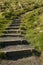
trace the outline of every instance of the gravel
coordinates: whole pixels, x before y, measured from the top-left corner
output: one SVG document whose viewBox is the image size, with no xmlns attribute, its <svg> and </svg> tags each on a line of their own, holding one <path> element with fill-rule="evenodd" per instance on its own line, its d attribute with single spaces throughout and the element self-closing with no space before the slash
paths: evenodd
<svg viewBox="0 0 43 65">
<path fill-rule="evenodd" d="M 1 60 L 0 65 L 43 65 L 43 61 L 42 64 L 38 57 L 31 56 L 33 57 L 29 57 L 16 60 Z"/>
</svg>

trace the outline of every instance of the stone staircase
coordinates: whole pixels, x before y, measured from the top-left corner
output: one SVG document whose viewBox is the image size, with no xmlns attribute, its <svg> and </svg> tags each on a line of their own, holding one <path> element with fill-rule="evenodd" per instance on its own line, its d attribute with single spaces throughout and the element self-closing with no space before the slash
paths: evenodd
<svg viewBox="0 0 43 65">
<path fill-rule="evenodd" d="M 18 57 L 25 56 L 27 55 L 27 56 L 31 54 L 29 53 L 33 52 L 31 51 L 35 49 L 28 45 L 30 44 L 24 39 L 24 35 L 26 34 L 23 33 L 23 29 L 20 30 L 20 26 L 21 22 L 20 21 L 20 17 L 15 19 L 14 20 L 10 26 L 2 33 L 4 33 L 0 38 L 0 44 L 2 47 L 0 50 L 0 51 L 5 53 L 7 56 L 8 57 L 12 57 L 13 55 L 14 59 L 16 55 L 16 57 L 20 56 Z M 27 30 L 25 29 L 24 29 L 25 31 Z M 22 35 L 21 33 L 22 31 Z M 10 55 L 9 56 L 9 54 L 10 54 Z"/>
<path fill-rule="evenodd" d="M 23 36 L 25 35 L 21 34 L 20 25 L 21 21 L 20 23 L 20 18 L 16 18 L 18 19 L 15 19 L 12 23 L 3 33 L 4 33 L 0 38 L 0 42 L 4 42 L 13 41 L 18 41 L 18 40 L 22 41 L 23 40 Z"/>
</svg>

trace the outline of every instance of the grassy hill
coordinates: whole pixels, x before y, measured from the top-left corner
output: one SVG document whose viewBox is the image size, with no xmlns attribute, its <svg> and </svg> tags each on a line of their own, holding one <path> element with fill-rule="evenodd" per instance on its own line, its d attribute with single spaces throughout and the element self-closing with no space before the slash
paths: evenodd
<svg viewBox="0 0 43 65">
<path fill-rule="evenodd" d="M 43 50 L 43 7 L 41 7 L 37 9 L 27 13 L 22 16 L 21 20 L 22 24 L 21 22 L 21 27 L 27 28 L 26 29 L 26 33 L 25 38 L 31 42 L 31 46 L 32 45 L 36 48 L 42 50 Z"/>
<path fill-rule="evenodd" d="M 15 18 L 20 15 L 22 15 L 21 22 L 22 22 L 21 25 L 22 26 L 26 28 L 27 29 L 26 32 L 25 38 L 31 42 L 31 46 L 32 45 L 36 48 L 41 49 L 39 50 L 43 50 L 43 0 L 0 0 L 0 37 L 2 35 L 4 30 L 10 25 L 14 18 Z M 21 14 L 25 13 L 24 14 L 24 15 Z M 25 22 L 25 23 L 24 24 L 24 22 Z"/>
</svg>

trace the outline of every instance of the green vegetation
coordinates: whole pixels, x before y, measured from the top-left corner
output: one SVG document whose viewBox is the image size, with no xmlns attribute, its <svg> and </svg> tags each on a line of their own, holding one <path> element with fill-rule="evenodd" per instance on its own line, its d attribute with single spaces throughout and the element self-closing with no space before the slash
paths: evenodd
<svg viewBox="0 0 43 65">
<path fill-rule="evenodd" d="M 5 58 L 5 53 L 3 52 L 0 53 L 0 58 L 3 58 L 1 59 Z"/>
<path fill-rule="evenodd" d="M 9 27 L 8 26 L 13 20 L 15 18 L 19 15 L 26 12 L 26 11 L 30 11 L 36 9 L 40 7 L 43 7 L 43 0 L 37 0 L 39 1 L 36 0 L 36 3 L 35 0 L 0 0 L 0 35 L 2 35 L 2 33 L 5 29 L 5 28 Z"/>
<path fill-rule="evenodd" d="M 10 14 L 9 14 L 10 12 L 8 10 L 11 10 L 9 8 L 10 5 L 8 3 L 2 3 L 2 4 L 0 3 L 0 37 L 2 35 L 2 32 L 5 30 L 5 28 L 7 28 L 11 22 L 13 20 L 10 19 L 11 17 L 10 17 Z M 9 16 L 9 18 L 7 18 Z M 8 10 L 7 9 L 8 9 Z M 8 15 L 7 15 L 8 14 Z"/>
<path fill-rule="evenodd" d="M 43 50 L 43 7 L 39 8 L 30 12 L 29 11 L 26 15 L 25 13 L 21 19 L 21 23 L 22 21 L 21 26 L 22 27 L 26 28 L 26 33 L 25 38 L 31 42 L 31 45 L 40 50 Z"/>
</svg>

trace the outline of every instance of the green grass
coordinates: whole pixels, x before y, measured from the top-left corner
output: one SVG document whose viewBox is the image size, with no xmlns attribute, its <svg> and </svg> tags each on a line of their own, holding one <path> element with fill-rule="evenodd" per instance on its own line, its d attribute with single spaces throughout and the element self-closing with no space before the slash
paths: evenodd
<svg viewBox="0 0 43 65">
<path fill-rule="evenodd" d="M 0 37 L 3 33 L 2 32 L 8 27 L 11 22 L 11 20 L 8 20 L 3 16 L 2 15 L 0 12 Z"/>
<path fill-rule="evenodd" d="M 37 8 L 43 6 L 43 0 L 0 0 L 0 10 L 3 11 L 1 12 L 6 11 L 4 12 L 13 10 L 15 15 L 19 15 L 24 12 L 32 10 Z M 16 13 L 15 14 L 15 12 L 16 12 Z"/>
<path fill-rule="evenodd" d="M 4 12 L 13 10 L 15 15 L 19 15 L 24 12 L 33 10 L 34 9 L 38 8 L 43 6 L 43 0 L 0 0 L 0 3 L 1 11 L 6 11 Z M 16 13 L 15 14 L 15 12 L 16 12 Z"/>
<path fill-rule="evenodd" d="M 31 44 L 31 45 L 40 50 L 43 50 L 43 7 L 39 8 L 30 12 L 28 12 L 28 13 L 23 15 L 21 19 L 21 23 L 22 21 L 21 26 L 22 27 L 26 28 L 26 32 L 25 30 L 26 33 L 25 38 L 32 43 Z"/>
</svg>

